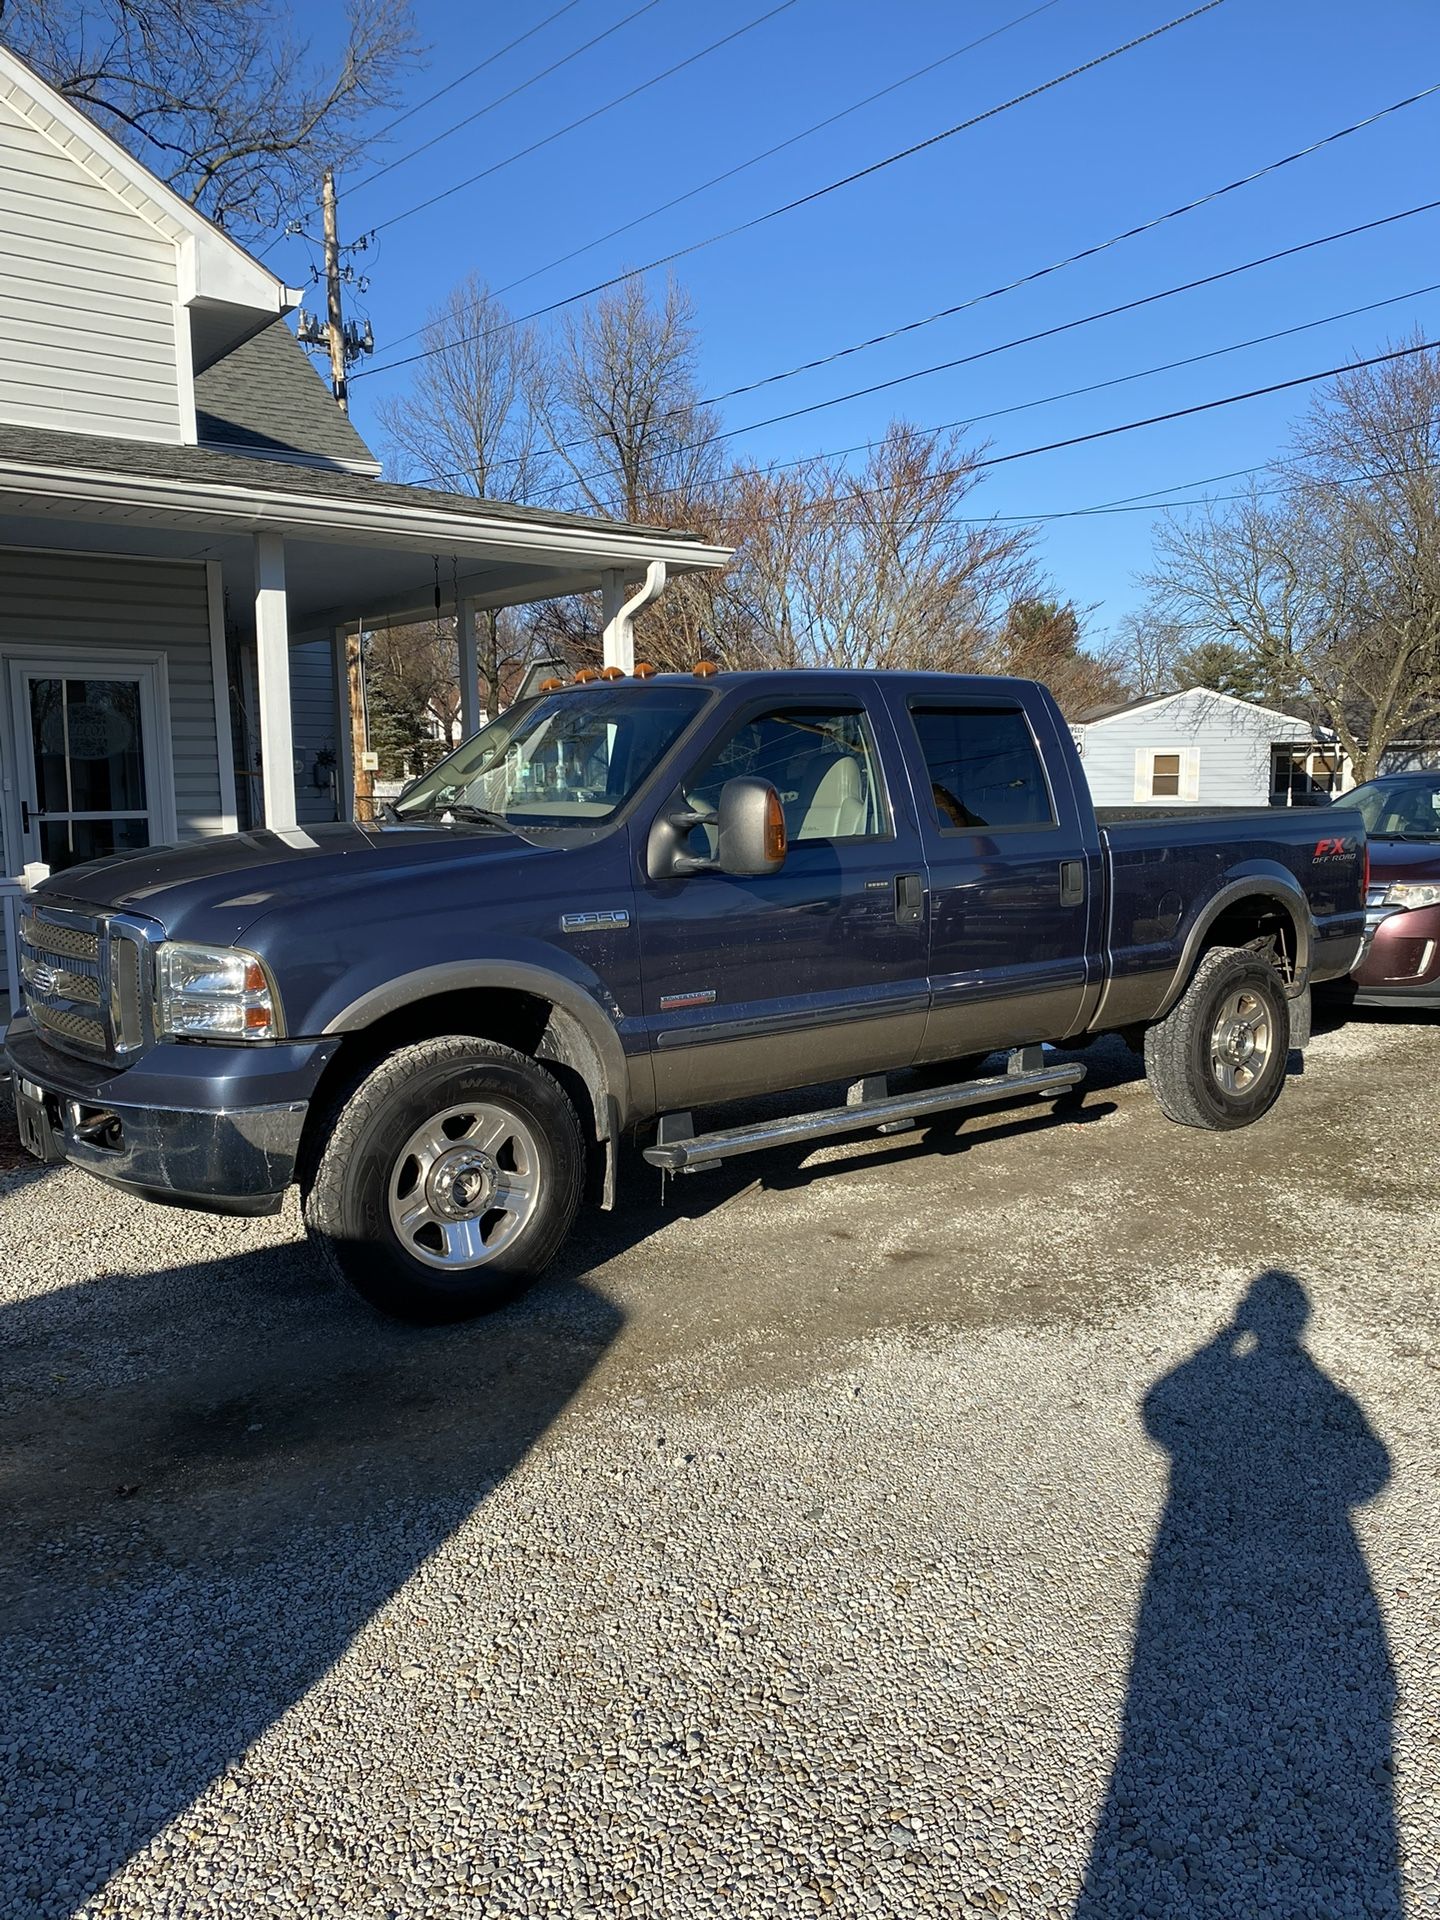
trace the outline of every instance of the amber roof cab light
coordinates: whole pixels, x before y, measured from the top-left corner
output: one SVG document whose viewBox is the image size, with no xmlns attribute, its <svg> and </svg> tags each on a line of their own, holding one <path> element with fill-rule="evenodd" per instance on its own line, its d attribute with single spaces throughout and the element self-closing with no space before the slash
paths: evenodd
<svg viewBox="0 0 1440 1920">
<path fill-rule="evenodd" d="M 585 685 L 597 681 L 600 676 L 598 671 L 593 668 L 582 668 L 575 673 L 574 684 L 579 685 Z"/>
<path fill-rule="evenodd" d="M 613 681 L 625 678 L 623 670 L 617 665 L 612 664 L 601 668 L 599 676 L 602 680 Z"/>
<path fill-rule="evenodd" d="M 635 662 L 632 671 L 632 676 L 636 679 L 647 679 L 654 676 L 655 668 L 649 662 Z"/>
<path fill-rule="evenodd" d="M 563 688 L 565 684 L 563 679 L 556 677 L 550 677 L 540 682 L 538 690 L 541 693 L 549 693 Z"/>
<path fill-rule="evenodd" d="M 692 669 L 694 676 L 703 678 L 713 676 L 718 670 L 715 661 L 703 660 L 696 663 Z"/>
</svg>

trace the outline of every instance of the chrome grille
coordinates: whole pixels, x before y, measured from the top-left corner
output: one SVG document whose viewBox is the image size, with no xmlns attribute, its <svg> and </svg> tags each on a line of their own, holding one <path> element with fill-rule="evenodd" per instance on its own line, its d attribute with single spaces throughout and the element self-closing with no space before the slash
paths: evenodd
<svg viewBox="0 0 1440 1920">
<path fill-rule="evenodd" d="M 145 923 L 130 922 L 125 916 L 95 915 L 38 903 L 27 907 L 20 917 L 20 975 L 25 1004 L 44 1040 L 62 1050 L 89 1058 L 116 1060 L 137 1051 L 148 1034 L 143 998 L 148 976 L 144 962 Z"/>
</svg>

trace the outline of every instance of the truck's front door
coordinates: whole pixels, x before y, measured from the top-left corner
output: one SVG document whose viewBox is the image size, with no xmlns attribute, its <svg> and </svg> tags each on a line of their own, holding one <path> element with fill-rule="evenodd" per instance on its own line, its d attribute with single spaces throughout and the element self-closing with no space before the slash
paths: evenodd
<svg viewBox="0 0 1440 1920">
<path fill-rule="evenodd" d="M 742 708 L 681 779 L 680 798 L 698 810 L 713 810 L 726 780 L 745 773 L 767 779 L 780 792 L 786 815 L 788 854 L 780 872 L 743 880 L 714 872 L 641 883 L 638 899 L 645 1009 L 661 1110 L 681 1109 L 908 1065 L 924 1032 L 928 994 L 922 855 L 892 731 L 882 712 L 882 740 L 858 699 L 772 699 Z M 694 851 L 713 850 L 709 830 L 695 831 Z"/>
<path fill-rule="evenodd" d="M 897 701 L 897 724 L 908 727 L 928 867 L 931 937 L 931 1008 L 920 1056 L 929 1062 L 1066 1035 L 1082 1025 L 1092 1002 L 1096 963 L 1093 916 L 1099 912 L 1099 849 L 1065 780 L 1058 742 L 1039 741 L 1025 706 L 1016 697 L 922 694 Z M 1058 769 L 1054 781 L 1047 777 L 1047 752 Z"/>
</svg>

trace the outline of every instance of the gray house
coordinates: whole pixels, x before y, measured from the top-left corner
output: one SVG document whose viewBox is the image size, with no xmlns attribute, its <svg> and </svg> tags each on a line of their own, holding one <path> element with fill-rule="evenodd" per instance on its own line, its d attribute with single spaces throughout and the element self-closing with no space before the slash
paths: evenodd
<svg viewBox="0 0 1440 1920">
<path fill-rule="evenodd" d="M 283 322 L 300 298 L 0 47 L 0 707 L 0 877 L 39 863 L 55 870 L 105 852 L 265 824 L 283 831 L 352 810 L 344 642 L 363 624 L 433 615 L 437 585 L 460 630 L 464 719 L 473 726 L 478 713 L 474 639 L 477 610 L 599 589 L 605 600 L 607 656 L 626 664 L 632 612 L 677 573 L 724 564 L 726 551 L 678 533 L 384 483 L 375 460 Z"/>
<path fill-rule="evenodd" d="M 1343 755 L 1308 722 L 1281 710 L 1201 688 L 1135 700 L 1081 715 L 1072 728 L 1096 806 L 1249 806 L 1291 804 L 1311 793 L 1338 791 L 1351 784 Z"/>
</svg>

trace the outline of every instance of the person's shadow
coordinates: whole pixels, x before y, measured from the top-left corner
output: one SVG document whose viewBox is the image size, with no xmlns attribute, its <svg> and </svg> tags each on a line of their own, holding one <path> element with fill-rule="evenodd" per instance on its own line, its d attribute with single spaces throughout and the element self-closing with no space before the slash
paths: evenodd
<svg viewBox="0 0 1440 1920">
<path fill-rule="evenodd" d="M 1309 1301 L 1296 1277 L 1272 1269 L 1251 1283 L 1229 1327 L 1154 1385 L 1143 1404 L 1146 1429 L 1171 1457 L 1170 1486 L 1140 1609 L 1118 1753 L 1074 1920 L 1189 1920 L 1250 1913 L 1290 1920 L 1397 1920 L 1403 1913 L 1393 1804 L 1391 1736 L 1395 1686 L 1384 1625 L 1350 1513 L 1387 1485 L 1390 1458 L 1354 1400 L 1330 1379 L 1300 1343 Z"/>
</svg>

